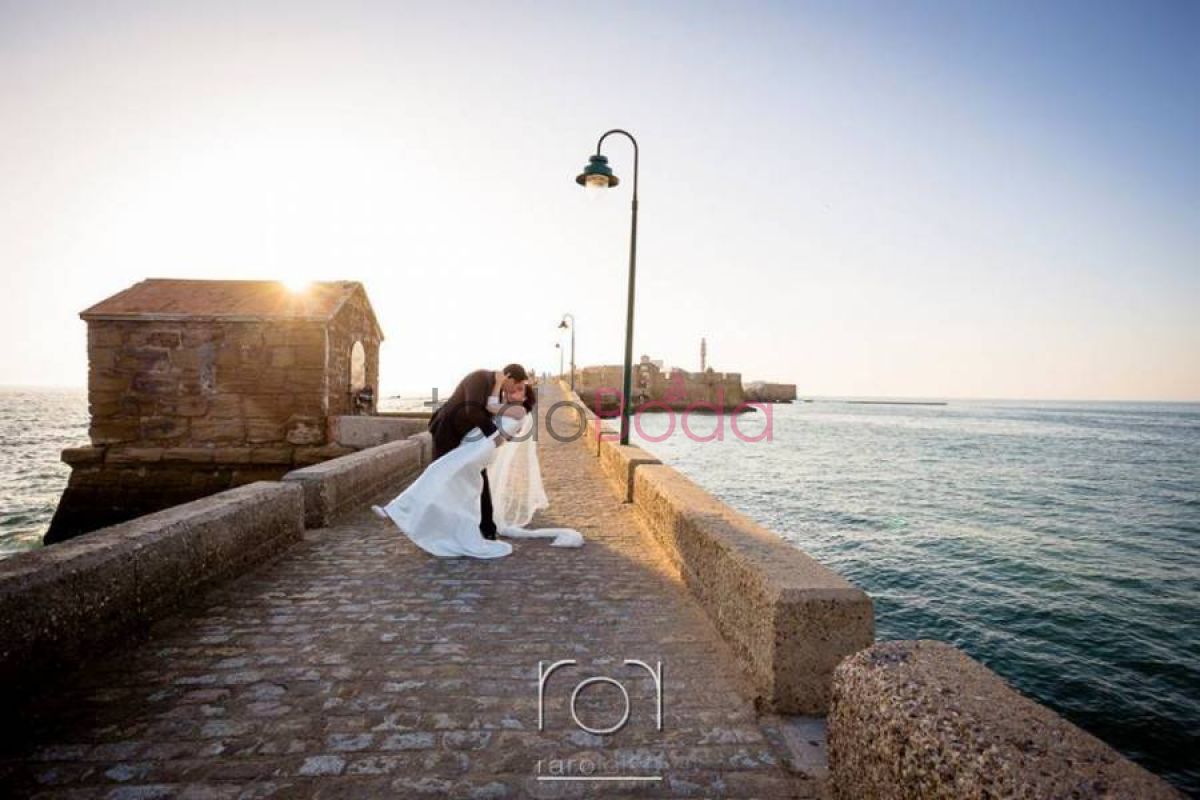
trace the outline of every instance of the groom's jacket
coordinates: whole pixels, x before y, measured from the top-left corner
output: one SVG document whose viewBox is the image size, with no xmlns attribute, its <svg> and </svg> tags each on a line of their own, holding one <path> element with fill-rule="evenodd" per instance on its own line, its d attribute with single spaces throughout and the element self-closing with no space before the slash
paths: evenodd
<svg viewBox="0 0 1200 800">
<path fill-rule="evenodd" d="M 435 411 L 430 419 L 429 426 L 433 441 L 433 460 L 438 458 L 458 446 L 467 432 L 474 428 L 479 428 L 487 438 L 496 432 L 496 426 L 486 405 L 494 383 L 495 371 L 481 368 L 471 373 L 461 380 L 446 403 Z M 527 385 L 525 399 L 523 404 L 527 411 L 531 411 L 536 403 L 536 392 L 533 387 Z"/>
</svg>

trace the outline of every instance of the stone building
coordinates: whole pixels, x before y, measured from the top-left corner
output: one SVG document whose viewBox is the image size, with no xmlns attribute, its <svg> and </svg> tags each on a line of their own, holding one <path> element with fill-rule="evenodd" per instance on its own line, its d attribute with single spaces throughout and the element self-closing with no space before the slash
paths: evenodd
<svg viewBox="0 0 1200 800">
<path fill-rule="evenodd" d="M 378 358 L 383 334 L 361 283 L 324 281 L 295 292 L 279 282 L 147 279 L 80 313 L 88 327 L 90 446 L 65 450 L 62 459 L 72 467 L 71 477 L 45 539 L 47 544 L 255 480 L 277 479 L 295 466 L 311 464 L 348 451 L 332 441 L 330 428 L 336 416 L 373 411 L 378 391 Z"/>
<path fill-rule="evenodd" d="M 740 373 L 721 373 L 710 369 L 696 373 L 674 368 L 667 370 L 662 368 L 662 362 L 643 355 L 640 362 L 634 365 L 632 392 L 632 402 L 635 408 L 644 403 L 662 404 L 649 406 L 646 410 L 662 410 L 662 405 L 674 410 L 684 410 L 691 406 L 701 405 L 731 412 L 743 403 L 744 397 Z M 604 411 L 616 412 L 617 398 L 623 386 L 623 365 L 605 365 L 585 367 L 578 371 L 576 389 L 581 399 L 594 410 L 597 397 L 602 401 Z"/>
</svg>

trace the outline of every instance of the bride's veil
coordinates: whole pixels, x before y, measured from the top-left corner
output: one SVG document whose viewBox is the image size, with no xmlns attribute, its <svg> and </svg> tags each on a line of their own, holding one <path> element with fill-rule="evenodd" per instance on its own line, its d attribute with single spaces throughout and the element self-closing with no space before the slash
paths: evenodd
<svg viewBox="0 0 1200 800">
<path fill-rule="evenodd" d="M 535 512 L 548 506 L 548 500 L 542 480 L 533 432 L 536 422 L 535 415 L 531 413 L 522 418 L 514 440 L 499 447 L 487 469 L 494 519 L 498 528 L 522 528 L 529 524 Z"/>
</svg>

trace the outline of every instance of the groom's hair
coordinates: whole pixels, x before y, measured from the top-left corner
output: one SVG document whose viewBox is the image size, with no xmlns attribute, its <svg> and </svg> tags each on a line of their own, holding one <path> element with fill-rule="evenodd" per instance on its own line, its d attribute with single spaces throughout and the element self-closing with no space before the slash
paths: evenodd
<svg viewBox="0 0 1200 800">
<path fill-rule="evenodd" d="M 511 379 L 518 381 L 526 381 L 529 379 L 528 374 L 522 365 L 516 363 L 512 363 L 505 366 L 502 371 L 504 375 Z"/>
</svg>

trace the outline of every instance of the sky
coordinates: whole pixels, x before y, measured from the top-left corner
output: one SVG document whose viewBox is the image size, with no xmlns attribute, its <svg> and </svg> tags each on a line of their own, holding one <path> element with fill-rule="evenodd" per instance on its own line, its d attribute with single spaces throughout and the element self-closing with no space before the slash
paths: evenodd
<svg viewBox="0 0 1200 800">
<path fill-rule="evenodd" d="M 56 3 L 0 1 L 0 336 L 0 385 L 85 385 L 87 334 L 77 312 L 146 277 L 363 281 L 385 332 L 380 376 L 384 393 L 446 391 L 469 370 L 519 361 L 540 370 L 557 370 L 562 313 L 576 316 L 577 364 L 620 363 L 623 351 L 632 169 L 631 144 L 612 136 L 603 148 L 622 184 L 591 198 L 573 182 L 604 130 L 625 127 L 641 145 L 635 352 L 697 370 L 701 336 L 715 370 L 798 384 L 800 395 L 1200 401 L 1200 4 L 1190 2 L 572 3 L 353 2 Z"/>
</svg>

